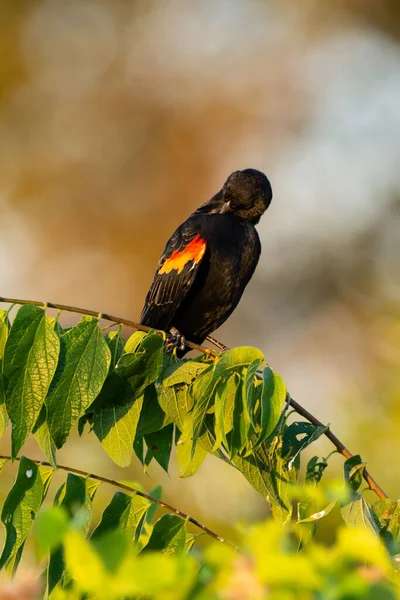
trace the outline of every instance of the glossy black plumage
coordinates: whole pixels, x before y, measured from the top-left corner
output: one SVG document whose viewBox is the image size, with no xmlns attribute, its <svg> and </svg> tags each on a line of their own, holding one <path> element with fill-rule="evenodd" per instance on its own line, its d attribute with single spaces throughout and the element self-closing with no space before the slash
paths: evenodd
<svg viewBox="0 0 400 600">
<path fill-rule="evenodd" d="M 176 230 L 167 243 L 161 256 L 155 276 L 147 296 L 141 317 L 141 323 L 168 332 L 174 328 L 188 340 L 199 344 L 225 321 L 237 305 L 249 280 L 253 274 L 259 259 L 261 247 L 255 225 L 269 205 L 272 198 L 271 186 L 265 175 L 253 169 L 231 173 L 220 192 L 198 209 Z"/>
</svg>

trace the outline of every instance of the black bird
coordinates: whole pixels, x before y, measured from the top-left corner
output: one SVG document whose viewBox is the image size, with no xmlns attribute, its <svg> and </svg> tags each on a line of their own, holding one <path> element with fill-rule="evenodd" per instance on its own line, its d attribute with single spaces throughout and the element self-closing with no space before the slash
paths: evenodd
<svg viewBox="0 0 400 600">
<path fill-rule="evenodd" d="M 255 226 L 271 202 L 272 190 L 268 178 L 261 172 L 254 169 L 245 169 L 231 174 L 219 192 L 194 212 L 183 224 L 179 226 L 168 241 L 162 253 L 153 282 L 147 295 L 140 322 L 145 325 L 170 333 L 171 347 L 177 347 L 181 357 L 185 352 L 185 339 L 198 344 L 225 322 L 237 305 L 257 265 L 261 250 L 261 245 Z"/>
</svg>

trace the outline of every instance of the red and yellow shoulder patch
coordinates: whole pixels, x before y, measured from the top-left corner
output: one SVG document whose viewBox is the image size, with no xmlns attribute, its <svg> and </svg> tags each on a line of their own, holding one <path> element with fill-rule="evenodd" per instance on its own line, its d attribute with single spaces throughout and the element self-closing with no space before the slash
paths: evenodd
<svg viewBox="0 0 400 600">
<path fill-rule="evenodd" d="M 177 270 L 179 275 L 181 273 L 185 266 L 189 261 L 193 261 L 194 265 L 199 263 L 205 253 L 206 247 L 206 242 L 198 233 L 194 238 L 183 250 L 179 251 L 175 250 L 169 258 L 162 265 L 158 272 L 160 274 L 165 274 L 170 272 L 173 270 Z"/>
</svg>

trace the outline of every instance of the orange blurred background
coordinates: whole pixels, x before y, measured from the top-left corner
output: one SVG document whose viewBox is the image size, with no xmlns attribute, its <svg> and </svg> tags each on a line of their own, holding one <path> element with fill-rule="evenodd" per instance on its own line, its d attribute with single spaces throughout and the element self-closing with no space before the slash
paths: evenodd
<svg viewBox="0 0 400 600">
<path fill-rule="evenodd" d="M 400 451 L 400 275 L 400 4 L 394 0 L 319 2 L 240 0 L 154 2 L 124 0 L 15 0 L 0 4 L 0 295 L 72 304 L 137 320 L 163 244 L 178 224 L 219 189 L 231 171 L 252 166 L 265 172 L 271 180 L 275 199 L 258 227 L 264 248 L 259 267 L 236 312 L 215 336 L 229 345 L 253 345 L 262 348 L 269 363 L 282 375 L 292 395 L 334 430 L 353 452 L 362 454 L 379 483 L 393 497 L 400 495 L 400 465 L 394 458 Z M 118 479 L 140 480 L 147 489 L 161 481 L 167 500 L 224 532 L 237 520 L 257 520 L 266 514 L 266 505 L 236 471 L 210 457 L 193 480 L 178 480 L 173 466 L 169 479 L 155 466 L 144 476 L 135 458 L 129 470 L 116 468 L 92 435 L 71 439 L 60 453 L 58 461 Z M 32 438 L 23 453 L 38 458 L 42 456 Z M 14 467 L 7 465 L 0 489 L 3 497 Z M 8 433 L 0 443 L 1 453 L 9 451 Z M 330 445 L 321 440 L 317 451 L 327 455 Z M 100 502 L 109 499 L 111 491 L 101 487 Z M 342 460 L 334 459 L 332 473 L 339 472 Z M 76 322 L 78 317 L 62 316 L 63 324 Z"/>
</svg>

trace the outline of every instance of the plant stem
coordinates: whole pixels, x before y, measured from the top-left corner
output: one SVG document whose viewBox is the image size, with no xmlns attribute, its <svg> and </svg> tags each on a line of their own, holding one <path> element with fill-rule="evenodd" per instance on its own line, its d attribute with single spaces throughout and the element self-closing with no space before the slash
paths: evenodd
<svg viewBox="0 0 400 600">
<path fill-rule="evenodd" d="M 292 398 L 290 398 L 290 404 L 298 414 L 302 416 L 315 426 L 324 426 L 321 422 L 296 401 Z M 339 453 L 347 459 L 353 456 L 353 455 L 329 428 L 325 432 L 325 436 L 333 443 Z M 363 472 L 363 477 L 368 484 L 370 490 L 374 492 L 381 499 L 387 499 L 388 497 L 386 494 L 369 473 L 364 467 Z"/>
<path fill-rule="evenodd" d="M 16 299 L 0 297 L 0 302 L 6 303 L 10 303 L 14 305 L 32 305 L 47 308 L 57 309 L 61 311 L 72 312 L 106 320 L 145 332 L 154 331 L 160 331 L 137 322 L 105 313 L 100 313 L 93 310 L 62 304 L 30 300 Z M 211 355 L 215 355 L 214 351 L 210 349 L 188 341 L 185 341 L 186 346 L 194 350 Z"/>
<path fill-rule="evenodd" d="M 82 476 L 82 477 L 94 479 L 101 482 L 109 484 L 134 494 L 155 503 L 169 512 L 174 514 L 188 521 L 203 531 L 211 537 L 238 550 L 238 548 L 218 534 L 213 531 L 205 525 L 201 523 L 196 519 L 171 505 L 132 487 L 112 479 L 111 479 L 68 466 L 58 464 L 57 469 Z M 29 459 L 37 465 L 42 465 L 52 467 L 50 462 L 33 459 Z M 11 456 L 5 456 L 1 455 L 0 460 L 11 460 Z M 20 461 L 21 457 L 17 457 L 13 460 Z"/>
</svg>

